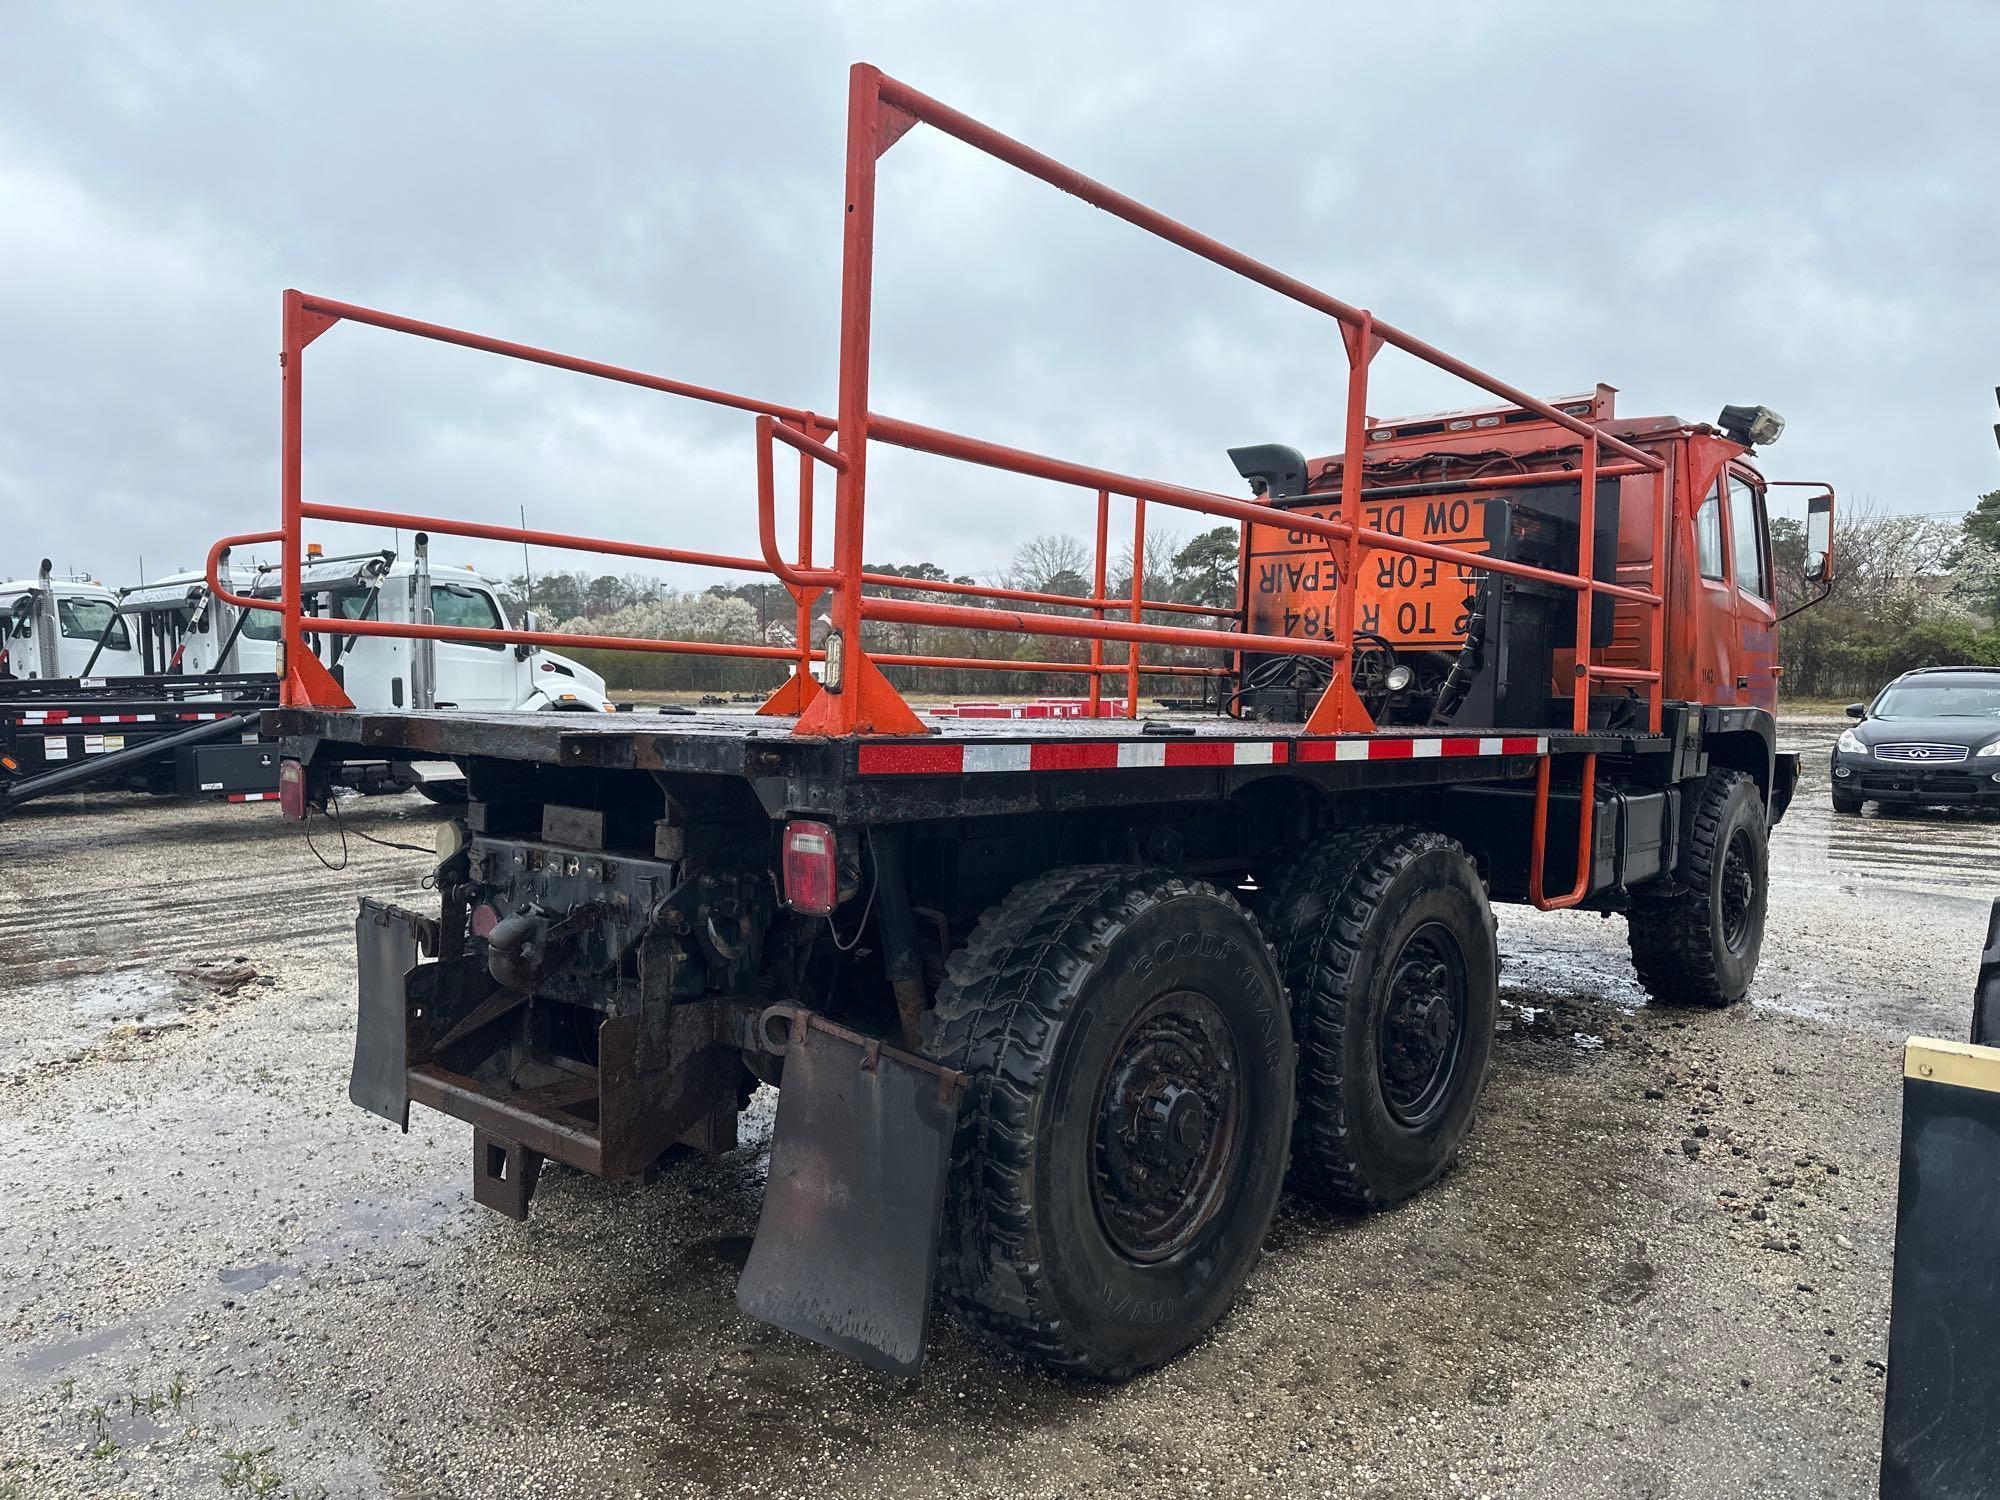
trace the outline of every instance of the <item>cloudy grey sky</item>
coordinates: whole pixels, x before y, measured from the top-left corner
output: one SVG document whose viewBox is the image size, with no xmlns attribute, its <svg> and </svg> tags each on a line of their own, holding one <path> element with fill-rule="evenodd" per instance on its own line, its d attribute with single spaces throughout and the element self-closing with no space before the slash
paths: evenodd
<svg viewBox="0 0 2000 1500">
<path fill-rule="evenodd" d="M 1996 5 L 899 5 L 44 5 L 18 0 L 0 50 L 0 577 L 47 556 L 118 583 L 197 562 L 214 534 L 275 524 L 279 291 L 287 286 L 832 411 L 846 64 L 863 58 L 1110 183 L 1531 389 L 1621 386 L 1621 411 L 1709 418 L 1725 401 L 1772 404 L 1791 424 L 1765 466 L 1906 511 L 1955 510 L 2000 481 L 1992 387 L 2000 380 L 1999 9 Z M 884 158 L 877 282 L 876 409 L 1132 471 L 1233 491 L 1228 444 L 1281 439 L 1316 453 L 1336 446 L 1344 369 L 1333 325 L 921 130 Z M 749 419 L 349 326 L 315 343 L 308 359 L 306 492 L 317 499 L 537 524 L 674 544 L 754 552 Z M 1091 527 L 1087 496 L 902 457 L 875 465 L 868 555 L 988 574 L 1031 532 Z M 1377 363 L 1378 414 L 1465 403 L 1465 390 L 1393 353 Z M 519 554 L 452 543 L 468 559 L 509 570 Z M 372 540 L 319 528 L 330 548 Z"/>
</svg>

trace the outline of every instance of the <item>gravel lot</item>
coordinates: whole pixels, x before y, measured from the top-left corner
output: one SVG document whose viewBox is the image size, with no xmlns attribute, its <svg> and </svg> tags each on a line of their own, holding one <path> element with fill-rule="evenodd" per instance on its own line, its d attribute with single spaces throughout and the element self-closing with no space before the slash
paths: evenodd
<svg viewBox="0 0 2000 1500">
<path fill-rule="evenodd" d="M 651 1185 L 607 1184 L 551 1167 L 524 1226 L 470 1202 L 468 1128 L 418 1109 L 407 1138 L 348 1104 L 354 896 L 362 891 L 421 903 L 425 858 L 349 839 L 347 868 L 330 874 L 270 806 L 179 806 L 133 798 L 43 806 L 0 831 L 0 1500 L 69 1496 L 905 1495 L 1850 1496 L 1873 1492 L 1883 1386 L 1902 1038 L 1913 1031 L 1962 1037 L 2000 846 L 2000 824 L 1945 813 L 1832 820 L 1822 767 L 1837 722 L 1798 721 L 1786 737 L 1808 753 L 1806 785 L 1774 842 L 1771 923 L 1753 1004 L 1720 1014 L 1647 1009 L 1630 974 L 1622 920 L 1502 910 L 1504 1026 L 1486 1105 L 1460 1168 L 1417 1203 L 1365 1219 L 1287 1203 L 1237 1310 L 1185 1359 L 1120 1389 L 1071 1384 L 998 1360 L 940 1318 L 923 1378 L 892 1382 L 739 1316 L 732 1287 L 755 1225 L 772 1099 L 760 1096 L 736 1154 L 676 1164 Z M 430 806 L 403 797 L 349 803 L 352 830 L 426 845 Z"/>
</svg>

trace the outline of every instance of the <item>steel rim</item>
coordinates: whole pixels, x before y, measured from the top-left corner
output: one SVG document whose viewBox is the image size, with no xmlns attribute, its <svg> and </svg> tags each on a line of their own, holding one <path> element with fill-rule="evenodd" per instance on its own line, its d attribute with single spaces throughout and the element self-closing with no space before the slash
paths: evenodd
<svg viewBox="0 0 2000 1500">
<path fill-rule="evenodd" d="M 1137 1263 L 1156 1263 L 1184 1251 L 1218 1215 L 1225 1201 L 1240 1138 L 1242 1076 L 1234 1041 L 1221 1010 L 1205 994 L 1178 990 L 1154 999 L 1125 1027 L 1100 1083 L 1096 1104 L 1092 1188 L 1099 1223 L 1118 1253 Z"/>
<path fill-rule="evenodd" d="M 1739 828 L 1731 837 L 1726 848 L 1721 875 L 1719 900 L 1725 946 L 1733 954 L 1741 954 L 1748 939 L 1756 893 L 1756 879 L 1754 857 L 1748 830 Z"/>
<path fill-rule="evenodd" d="M 1409 935 L 1390 968 L 1390 986 L 1377 1037 L 1382 1093 L 1389 1112 L 1404 1128 L 1420 1129 L 1434 1121 L 1447 1108 L 1464 1048 L 1469 1009 L 1469 988 L 1464 956 L 1454 935 L 1439 922 L 1428 922 Z"/>
</svg>

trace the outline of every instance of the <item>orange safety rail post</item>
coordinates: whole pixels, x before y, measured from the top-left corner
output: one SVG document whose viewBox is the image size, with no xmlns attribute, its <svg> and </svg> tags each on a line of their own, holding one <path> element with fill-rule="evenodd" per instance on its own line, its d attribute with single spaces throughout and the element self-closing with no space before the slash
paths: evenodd
<svg viewBox="0 0 2000 1500">
<path fill-rule="evenodd" d="M 820 441 L 779 423 L 769 414 L 760 414 L 756 421 L 759 538 L 765 563 L 795 597 L 796 661 L 791 675 L 757 710 L 762 715 L 801 715 L 822 689 L 811 673 L 811 606 L 822 591 L 828 576 L 811 569 L 815 461 L 827 463 L 838 473 L 847 467 L 847 460 Z M 775 437 L 796 448 L 799 458 L 798 568 L 790 569 L 778 555 L 775 536 L 775 480 L 771 444 Z"/>
<path fill-rule="evenodd" d="M 1143 595 L 1145 572 L 1145 518 L 1146 502 L 1142 496 L 1134 500 L 1134 533 L 1133 537 L 1130 621 L 1135 625 L 1143 624 Z M 1128 644 L 1126 656 L 1126 717 L 1136 719 L 1138 715 L 1138 687 L 1140 648 L 1139 642 L 1135 640 Z"/>
<path fill-rule="evenodd" d="M 1105 618 L 1105 607 L 1102 602 L 1107 585 L 1107 567 L 1109 508 L 1109 492 L 1101 489 L 1097 493 L 1093 585 L 1093 596 L 1096 601 L 1095 616 L 1101 623 Z M 1093 720 L 1099 717 L 1102 698 L 1101 672 L 1093 670 L 1088 687 L 1088 707 Z M 1104 641 L 1094 637 L 1089 643 L 1089 662 L 1093 669 L 1102 668 Z"/>
</svg>

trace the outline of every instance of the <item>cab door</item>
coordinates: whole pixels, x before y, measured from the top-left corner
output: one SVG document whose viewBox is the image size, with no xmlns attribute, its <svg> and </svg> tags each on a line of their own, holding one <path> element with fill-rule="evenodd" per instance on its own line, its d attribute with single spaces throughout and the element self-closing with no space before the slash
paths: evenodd
<svg viewBox="0 0 2000 1500">
<path fill-rule="evenodd" d="M 1725 473 L 1731 580 L 1737 629 L 1732 647 L 1734 702 L 1775 712 L 1777 705 L 1776 615 L 1763 483 L 1749 471 L 1732 466 Z"/>
<path fill-rule="evenodd" d="M 1694 681 L 1682 688 L 1694 702 L 1721 705 L 1737 703 L 1734 681 L 1737 671 L 1732 644 L 1737 635 L 1736 600 L 1730 577 L 1726 540 L 1724 480 L 1717 472 L 1695 509 L 1693 529 L 1694 576 L 1685 620 L 1677 626 L 1670 620 L 1670 640 L 1689 643 L 1687 667 Z M 1679 680 L 1680 669 L 1670 649 L 1668 668 L 1670 691 Z"/>
<path fill-rule="evenodd" d="M 492 644 L 439 640 L 434 647 L 436 706 L 499 711 L 517 707 L 526 695 L 520 686 L 518 664 L 512 645 L 505 643 Z M 430 611 L 434 624 L 495 630 L 507 628 L 495 597 L 486 589 L 470 581 L 461 583 L 438 577 L 430 585 Z"/>
</svg>

